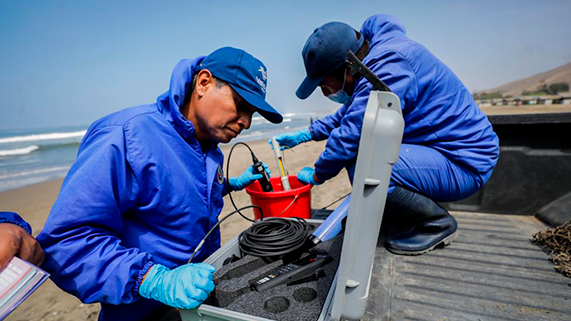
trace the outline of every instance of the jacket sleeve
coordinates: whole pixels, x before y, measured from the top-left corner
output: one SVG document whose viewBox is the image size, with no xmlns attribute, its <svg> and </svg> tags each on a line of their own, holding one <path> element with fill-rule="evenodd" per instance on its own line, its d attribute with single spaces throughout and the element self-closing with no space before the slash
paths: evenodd
<svg viewBox="0 0 571 321">
<path fill-rule="evenodd" d="M 120 237 L 123 225 L 122 215 L 126 213 L 136 204 L 139 187 L 129 164 L 125 139 L 122 126 L 108 126 L 89 132 L 80 147 L 76 161 L 67 176 L 42 232 L 37 237 L 46 254 L 46 259 L 42 267 L 52 274 L 51 279 L 62 289 L 76 296 L 85 303 L 99 302 L 113 304 L 131 303 L 139 298 L 137 289 L 142 277 L 152 265 L 152 256 L 135 248 L 127 248 L 121 242 Z"/>
<path fill-rule="evenodd" d="M 26 230 L 29 234 L 32 234 L 32 230 L 30 225 L 20 217 L 17 213 L 11 212 L 0 212 L 0 223 L 9 223 L 17 225 L 21 227 Z"/>
<path fill-rule="evenodd" d="M 309 130 L 314 141 L 320 141 L 328 138 L 332 130 L 340 126 L 341 120 L 346 112 L 347 110 L 348 104 L 345 104 L 340 108 L 333 114 L 320 119 L 316 120 L 310 125 Z"/>
<path fill-rule="evenodd" d="M 315 173 L 319 180 L 327 180 L 335 176 L 355 159 L 358 151 L 364 114 L 372 85 L 363 78 L 357 84 L 353 98 L 340 122 L 340 126 L 332 130 L 324 150 L 315 164 Z M 400 99 L 403 110 L 406 104 L 415 104 L 417 93 L 417 83 L 415 74 L 409 62 L 400 53 L 389 51 L 378 54 L 374 59 L 365 62 L 368 66 Z"/>
</svg>

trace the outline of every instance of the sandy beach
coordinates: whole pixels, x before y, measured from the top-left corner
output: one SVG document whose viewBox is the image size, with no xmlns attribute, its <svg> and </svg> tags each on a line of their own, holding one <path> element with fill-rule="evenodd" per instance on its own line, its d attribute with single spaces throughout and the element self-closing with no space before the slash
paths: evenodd
<svg viewBox="0 0 571 321">
<path fill-rule="evenodd" d="M 62 321 L 81 320 L 97 320 L 99 304 L 83 304 L 79 300 L 56 287 L 49 279 L 45 284 L 33 294 L 8 317 L 7 321 L 21 321 L 58 320 Z M 0 210 L 17 212 L 32 225 L 34 236 L 40 232 L 60 189 L 63 179 L 59 179 L 0 193 Z M 350 191 L 350 185 L 345 170 L 336 177 L 323 185 L 312 187 L 312 208 L 320 208 L 329 204 Z M 313 164 L 325 146 L 325 142 L 310 142 L 284 152 L 285 162 L 290 173 L 294 175 L 302 168 Z M 236 215 L 221 224 L 222 243 L 226 242 L 248 227 L 251 223 Z M 274 177 L 278 173 L 272 150 L 268 147 L 267 140 L 247 142 L 258 158 L 268 164 Z M 239 146 L 233 151 L 230 167 L 230 176 L 239 175 L 251 162 L 250 154 L 245 147 Z M 251 204 L 250 199 L 244 190 L 232 195 L 238 207 Z M 233 208 L 227 196 L 221 215 L 231 212 Z M 224 146 L 222 149 L 227 158 L 231 146 Z"/>
</svg>

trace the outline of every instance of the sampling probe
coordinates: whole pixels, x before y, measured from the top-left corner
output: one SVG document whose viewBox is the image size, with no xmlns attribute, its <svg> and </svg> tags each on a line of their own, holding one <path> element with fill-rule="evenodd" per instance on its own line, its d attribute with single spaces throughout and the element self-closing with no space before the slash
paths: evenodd
<svg viewBox="0 0 571 321">
<path fill-rule="evenodd" d="M 275 137 L 272 137 L 271 140 L 272 143 L 272 147 L 277 164 L 283 187 L 285 191 L 291 190 L 291 187 L 290 187 L 288 175 L 283 159 L 280 146 Z"/>
<path fill-rule="evenodd" d="M 260 184 L 262 191 L 267 192 L 273 192 L 273 188 L 271 183 L 270 182 L 270 178 L 267 172 L 264 167 L 262 162 L 258 160 L 254 154 L 253 152 L 252 154 L 253 168 L 255 173 L 260 174 L 263 176 L 258 181 Z"/>
</svg>

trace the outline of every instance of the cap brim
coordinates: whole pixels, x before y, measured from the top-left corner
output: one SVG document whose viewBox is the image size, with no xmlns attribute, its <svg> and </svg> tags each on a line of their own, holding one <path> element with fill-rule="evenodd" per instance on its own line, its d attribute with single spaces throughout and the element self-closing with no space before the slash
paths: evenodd
<svg viewBox="0 0 571 321">
<path fill-rule="evenodd" d="M 229 85 L 245 100 L 251 105 L 256 108 L 256 111 L 262 116 L 269 121 L 275 124 L 280 124 L 283 120 L 282 115 L 271 106 L 263 99 L 259 96 L 232 85 L 232 84 Z"/>
<path fill-rule="evenodd" d="M 312 79 L 308 77 L 306 77 L 303 81 L 299 87 L 296 92 L 296 96 L 301 99 L 305 99 L 309 97 L 322 81 L 322 78 Z"/>
</svg>

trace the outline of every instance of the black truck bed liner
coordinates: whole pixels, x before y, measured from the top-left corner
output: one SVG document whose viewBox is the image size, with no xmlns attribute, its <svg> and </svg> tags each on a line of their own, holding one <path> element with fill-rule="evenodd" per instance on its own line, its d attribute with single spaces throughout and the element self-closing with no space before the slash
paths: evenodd
<svg viewBox="0 0 571 321">
<path fill-rule="evenodd" d="M 546 225 L 533 216 L 486 214 L 451 212 L 458 219 L 460 235 L 451 245 L 420 256 L 406 256 L 394 255 L 387 251 L 380 241 L 376 251 L 370 295 L 365 320 L 571 320 L 571 280 L 556 272 L 546 253 L 529 241 L 535 232 L 545 229 Z"/>
</svg>

